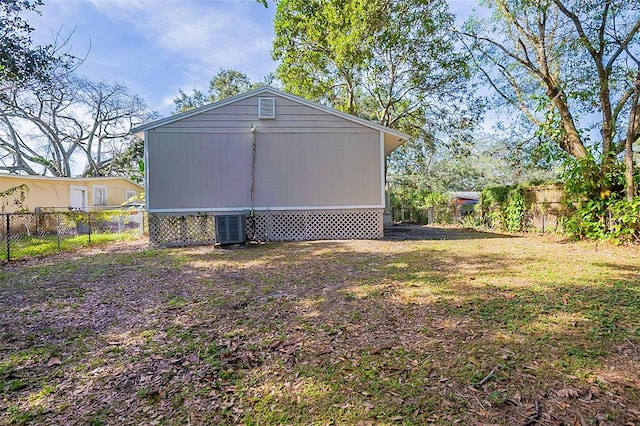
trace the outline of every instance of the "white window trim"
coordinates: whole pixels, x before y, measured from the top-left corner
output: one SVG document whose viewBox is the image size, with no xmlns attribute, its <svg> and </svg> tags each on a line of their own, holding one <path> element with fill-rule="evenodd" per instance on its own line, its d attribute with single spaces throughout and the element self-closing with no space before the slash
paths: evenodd
<svg viewBox="0 0 640 426">
<path fill-rule="evenodd" d="M 276 110 L 275 112 L 276 105 L 276 101 L 274 97 L 258 97 L 258 118 L 262 120 L 264 119 L 269 120 L 276 118 Z"/>
<path fill-rule="evenodd" d="M 93 185 L 93 205 L 96 206 L 106 206 L 107 204 L 107 188 L 106 186 L 98 185 Z M 96 194 L 97 190 L 102 190 L 104 199 L 101 201 L 104 201 L 100 204 L 97 203 L 96 200 L 97 199 Z"/>
</svg>

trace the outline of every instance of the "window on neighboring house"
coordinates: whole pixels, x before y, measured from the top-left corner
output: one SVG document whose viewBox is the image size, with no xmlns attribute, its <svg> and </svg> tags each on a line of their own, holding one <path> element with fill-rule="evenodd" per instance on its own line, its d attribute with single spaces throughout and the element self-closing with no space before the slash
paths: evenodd
<svg viewBox="0 0 640 426">
<path fill-rule="evenodd" d="M 137 195 L 136 191 L 128 190 L 126 190 L 125 193 L 125 202 L 128 202 L 131 198 L 136 196 Z"/>
<path fill-rule="evenodd" d="M 107 196 L 107 192 L 106 187 L 98 186 L 94 186 L 94 205 L 98 206 L 102 206 L 106 205 Z"/>
</svg>

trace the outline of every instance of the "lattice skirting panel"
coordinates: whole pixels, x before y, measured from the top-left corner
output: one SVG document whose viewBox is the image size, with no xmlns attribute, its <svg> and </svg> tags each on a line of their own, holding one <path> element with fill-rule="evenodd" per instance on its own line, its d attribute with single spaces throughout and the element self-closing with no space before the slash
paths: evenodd
<svg viewBox="0 0 640 426">
<path fill-rule="evenodd" d="M 255 220 L 247 219 L 247 237 L 262 241 L 318 240 L 329 239 L 375 239 L 383 237 L 383 209 L 350 209 L 346 210 L 271 211 L 257 211 Z M 149 214 L 149 234 L 151 243 L 166 246 L 178 246 L 215 244 L 214 214 L 185 216 Z"/>
<path fill-rule="evenodd" d="M 298 211 L 256 211 L 254 239 L 269 241 L 340 239 L 374 239 L 383 237 L 383 209 L 351 209 L 347 210 L 320 210 Z"/>
<path fill-rule="evenodd" d="M 181 216 L 148 214 L 148 218 L 150 243 L 165 246 L 179 246 L 198 245 L 215 244 L 215 239 L 214 220 L 213 216 L 207 215 L 195 215 Z"/>
</svg>

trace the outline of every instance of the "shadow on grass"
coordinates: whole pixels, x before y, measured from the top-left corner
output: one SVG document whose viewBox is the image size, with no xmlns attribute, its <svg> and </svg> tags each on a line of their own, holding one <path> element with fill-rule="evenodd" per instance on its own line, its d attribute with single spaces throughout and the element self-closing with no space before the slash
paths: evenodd
<svg viewBox="0 0 640 426">
<path fill-rule="evenodd" d="M 32 415 L 37 422 L 115 422 L 119 417 L 144 423 L 151 413 L 165 423 L 235 424 L 240 423 L 287 424 L 381 422 L 468 424 L 483 422 L 521 424 L 527 421 L 528 407 L 540 402 L 545 408 L 540 420 L 550 424 L 568 423 L 603 411 L 620 424 L 633 420 L 632 414 L 619 409 L 618 399 L 630 407 L 640 405 L 640 389 L 633 381 L 620 386 L 597 371 L 619 368 L 636 354 L 640 333 L 632 326 L 640 306 L 637 281 L 627 273 L 631 263 L 603 263 L 591 251 L 586 257 L 553 244 L 529 248 L 526 238 L 502 241 L 490 236 L 483 252 L 458 238 L 440 245 L 392 241 L 275 243 L 238 250 L 221 250 L 208 247 L 101 254 L 69 261 L 17 267 L 0 275 L 2 346 L 0 350 L 0 378 L 7 397 L 0 404 L 0 422 L 11 420 L 12 412 Z M 57 389 L 39 399 L 40 412 L 33 411 L 35 395 L 43 394 L 43 382 Z M 608 380 L 599 394 L 589 384 Z M 497 370 L 482 386 L 473 386 Z M 583 264 L 599 272 L 584 271 Z"/>
<path fill-rule="evenodd" d="M 614 271 L 619 274 L 627 278 L 631 279 L 635 278 L 640 285 L 640 265 L 636 264 L 618 264 L 610 262 L 594 262 L 593 264 L 594 266 Z"/>
<path fill-rule="evenodd" d="M 385 226 L 384 231 L 384 240 L 468 240 L 481 239 L 504 238 L 520 238 L 514 235 L 491 232 L 479 231 L 471 229 L 451 228 L 432 226 L 408 225 L 397 225 Z"/>
</svg>

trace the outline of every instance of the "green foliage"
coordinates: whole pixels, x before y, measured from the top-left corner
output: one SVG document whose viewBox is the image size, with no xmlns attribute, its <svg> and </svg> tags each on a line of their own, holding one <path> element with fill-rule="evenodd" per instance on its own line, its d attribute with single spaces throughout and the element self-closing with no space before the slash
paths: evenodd
<svg viewBox="0 0 640 426">
<path fill-rule="evenodd" d="M 635 197 L 633 201 L 619 200 L 612 203 L 609 207 L 611 218 L 609 225 L 609 230 L 612 240 L 617 243 L 623 243 L 632 242 L 636 243 L 640 242 L 640 197 Z"/>
<path fill-rule="evenodd" d="M 450 196 L 446 194 L 435 192 L 429 192 L 424 196 L 423 203 L 421 207 L 425 208 L 434 207 L 451 204 L 452 201 Z"/>
<path fill-rule="evenodd" d="M 500 133 L 476 133 L 472 141 L 463 148 L 466 152 L 457 154 L 447 147 L 434 145 L 432 150 L 418 142 L 410 141 L 392 152 L 389 161 L 388 178 L 395 186 L 406 185 L 411 187 L 424 188 L 434 192 L 463 191 L 479 191 L 483 188 L 537 181 L 552 181 L 558 178 L 558 164 L 554 161 L 541 161 L 532 159 L 529 148 L 522 146 L 524 140 L 530 137 L 530 128 L 517 129 L 518 134 L 514 134 L 513 129 L 500 129 Z"/>
<path fill-rule="evenodd" d="M 506 223 L 506 230 L 513 232 L 525 231 L 525 215 L 526 211 L 525 200 L 525 196 L 521 186 L 511 187 L 507 194 L 507 201 L 504 207 L 504 215 Z"/>
<path fill-rule="evenodd" d="M 144 141 L 138 137 L 134 137 L 126 149 L 121 153 L 113 157 L 110 164 L 111 174 L 114 175 L 124 176 L 133 181 L 142 184 L 144 181 Z"/>
<path fill-rule="evenodd" d="M 278 2 L 274 21 L 275 35 L 273 57 L 281 62 L 276 73 L 284 84 L 285 90 L 314 100 L 327 102 L 337 109 L 353 114 L 358 112 L 355 103 L 357 88 L 362 72 L 373 53 L 371 48 L 373 35 L 378 31 L 382 22 L 379 17 L 384 16 L 384 5 L 382 1 L 354 0 L 319 2 L 311 2 L 304 0 L 284 0 Z"/>
<path fill-rule="evenodd" d="M 640 120 L 634 117 L 639 108 L 638 88 L 640 83 L 636 53 L 640 45 L 637 1 L 572 1 L 486 0 L 482 4 L 493 12 L 484 21 L 477 17 L 469 19 L 462 34 L 466 37 L 481 75 L 488 80 L 498 99 L 496 105 L 509 105 L 537 128 L 541 151 L 554 154 L 560 150 L 583 163 L 577 170 L 582 174 L 568 185 L 594 187 L 580 189 L 580 196 L 596 200 L 601 189 L 618 193 L 616 188 L 606 186 L 608 180 L 615 186 L 625 175 L 616 163 L 623 153 L 627 160 L 628 197 L 633 197 L 633 145 L 640 133 Z M 593 201 L 591 208 L 596 216 L 603 212 L 597 201 Z"/>
<path fill-rule="evenodd" d="M 607 170 L 603 171 L 597 163 L 597 159 L 590 153 L 586 158 L 582 159 L 569 158 L 565 161 L 564 170 L 562 177 L 565 182 L 565 191 L 577 201 L 582 198 L 590 199 L 603 198 L 601 199 L 610 198 L 611 194 L 615 195 L 624 191 L 624 172 L 623 165 L 619 163 L 615 163 Z"/>
<path fill-rule="evenodd" d="M 400 219 L 422 224 L 427 224 L 429 217 L 428 209 L 431 209 L 433 218 L 436 223 L 453 223 L 455 212 L 452 203 L 451 197 L 447 194 L 413 187 L 405 185 L 393 185 L 390 191 L 390 198 L 392 211 L 400 209 L 404 212 L 404 217 L 395 219 Z"/>
<path fill-rule="evenodd" d="M 56 67 L 70 67 L 74 59 L 71 55 L 58 55 L 56 46 L 51 45 L 39 46 L 33 44 L 31 35 L 34 30 L 24 17 L 29 13 L 39 14 L 38 8 L 43 5 L 42 0 L 3 0 L 0 4 L 0 85 L 4 88 L 5 84 L 15 84 L 19 85 L 34 82 L 45 82 Z"/>
<path fill-rule="evenodd" d="M 211 101 L 214 102 L 234 96 L 256 87 L 256 84 L 252 83 L 248 76 L 244 73 L 233 69 L 222 69 L 210 80 L 209 93 Z"/>
<path fill-rule="evenodd" d="M 503 229 L 512 232 L 521 232 L 526 230 L 525 215 L 527 211 L 527 203 L 524 185 L 513 185 L 511 186 L 504 186 L 487 188 L 482 191 L 479 206 L 487 225 L 491 228 Z"/>
<path fill-rule="evenodd" d="M 9 205 L 10 204 L 14 206 L 11 212 L 23 212 L 27 210 L 25 204 L 26 196 L 29 191 L 29 187 L 25 184 L 22 184 L 15 187 L 10 188 L 4 191 L 0 191 L 0 212 L 4 213 Z"/>
<path fill-rule="evenodd" d="M 458 222 L 463 228 L 468 229 L 472 229 L 481 228 L 484 224 L 481 215 L 477 214 L 475 206 L 473 206 L 473 210 L 470 214 L 464 215 L 460 218 Z"/>
<path fill-rule="evenodd" d="M 205 105 L 210 102 L 208 97 L 204 95 L 202 91 L 198 90 L 197 88 L 193 88 L 191 94 L 187 94 L 181 89 L 179 89 L 179 95 L 175 98 L 173 100 L 175 107 L 174 111 L 171 113 L 175 114 L 185 112 Z"/>
<path fill-rule="evenodd" d="M 395 184 L 390 192 L 391 206 L 396 208 L 403 207 L 411 207 L 424 209 L 439 206 L 451 204 L 451 197 L 446 194 L 438 192 L 435 192 L 424 189 L 413 188 L 409 186 L 395 186 Z"/>
<path fill-rule="evenodd" d="M 220 69 L 217 73 L 213 75 L 209 83 L 208 95 L 194 87 L 191 94 L 187 94 L 180 88 L 179 95 L 173 100 L 175 107 L 173 114 L 185 112 L 205 105 L 209 103 L 216 102 L 271 83 L 273 80 L 272 76 L 265 77 L 263 81 L 254 82 L 243 72 L 233 69 Z"/>
<path fill-rule="evenodd" d="M 570 236 L 581 239 L 608 239 L 616 243 L 640 242 L 640 196 L 630 201 L 625 200 L 625 186 L 623 170 L 623 165 L 616 163 L 604 174 L 590 155 L 584 160 L 568 160 L 566 164 L 565 179 L 565 186 L 568 196 L 568 208 L 571 213 L 565 224 L 565 230 Z"/>
<path fill-rule="evenodd" d="M 456 50 L 455 36 L 451 30 L 455 17 L 449 12 L 446 1 L 407 0 L 344 0 L 313 2 L 302 0 L 285 0 L 277 2 L 273 58 L 280 61 L 277 74 L 286 90 L 294 94 L 329 105 L 339 110 L 368 119 L 401 131 L 413 137 L 412 141 L 401 146 L 390 160 L 390 168 L 404 169 L 406 164 L 420 164 L 420 158 L 430 154 L 436 145 L 446 144 L 453 152 L 467 152 L 472 130 L 479 118 L 482 105 L 474 97 L 468 81 L 469 74 L 466 57 Z"/>
</svg>

